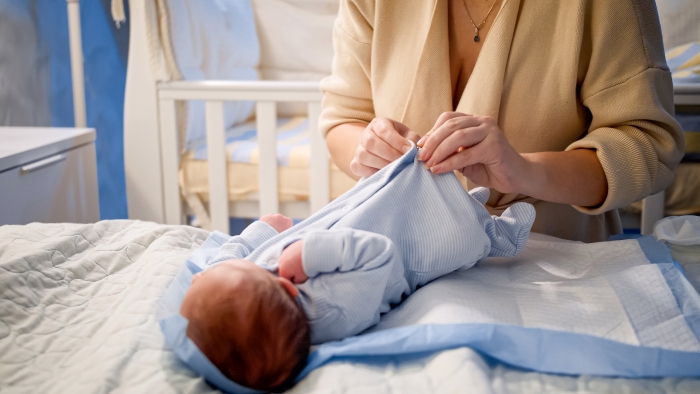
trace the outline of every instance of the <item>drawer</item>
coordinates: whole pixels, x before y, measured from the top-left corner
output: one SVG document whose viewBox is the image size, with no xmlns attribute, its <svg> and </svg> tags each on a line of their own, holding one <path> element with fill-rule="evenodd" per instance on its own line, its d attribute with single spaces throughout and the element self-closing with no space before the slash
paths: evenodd
<svg viewBox="0 0 700 394">
<path fill-rule="evenodd" d="M 95 149 L 93 144 L 87 144 L 42 159 L 0 172 L 0 225 L 9 224 L 25 224 L 33 222 L 58 223 L 62 222 L 83 223 L 91 223 L 99 220 L 99 208 L 97 182 Z"/>
</svg>

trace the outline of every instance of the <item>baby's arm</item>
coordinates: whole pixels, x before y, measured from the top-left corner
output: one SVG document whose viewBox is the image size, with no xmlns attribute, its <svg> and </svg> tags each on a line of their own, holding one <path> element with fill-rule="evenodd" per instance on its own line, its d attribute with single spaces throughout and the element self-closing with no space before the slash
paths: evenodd
<svg viewBox="0 0 700 394">
<path fill-rule="evenodd" d="M 400 303 L 402 294 L 410 289 L 404 277 L 400 253 L 391 240 L 382 235 L 353 229 L 341 229 L 311 232 L 305 235 L 303 241 L 302 263 L 304 274 L 313 279 L 299 286 L 302 291 L 313 295 L 301 301 L 309 304 L 309 318 L 312 325 L 312 342 L 317 343 L 339 339 L 356 334 L 377 323 L 381 313 L 389 312 L 390 304 Z"/>
<path fill-rule="evenodd" d="M 261 216 L 260 220 L 254 222 L 250 225 L 239 235 L 233 237 L 221 246 L 220 250 L 216 257 L 208 264 L 211 265 L 222 261 L 234 259 L 242 259 L 248 255 L 265 241 L 292 227 L 292 219 L 286 217 L 278 214 Z"/>
</svg>

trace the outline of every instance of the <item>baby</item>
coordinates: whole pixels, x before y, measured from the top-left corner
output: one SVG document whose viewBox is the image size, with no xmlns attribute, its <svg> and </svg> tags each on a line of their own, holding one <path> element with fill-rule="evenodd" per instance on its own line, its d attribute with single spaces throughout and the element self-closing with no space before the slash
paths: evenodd
<svg viewBox="0 0 700 394">
<path fill-rule="evenodd" d="M 291 220 L 280 215 L 269 215 L 252 224 L 239 236 L 231 238 L 194 278 L 181 306 L 180 314 L 188 320 L 187 335 L 208 359 L 230 380 L 249 388 L 279 392 L 291 386 L 305 365 L 310 345 L 343 338 L 360 333 L 378 322 L 380 316 L 428 282 L 456 270 L 469 268 L 484 256 L 513 256 L 523 248 L 534 219 L 534 207 L 520 202 L 510 207 L 499 217 L 491 216 L 483 206 L 488 197 L 488 189 L 478 188 L 467 194 L 452 174 L 433 175 L 416 162 L 414 149 L 298 225 L 292 226 Z"/>
</svg>

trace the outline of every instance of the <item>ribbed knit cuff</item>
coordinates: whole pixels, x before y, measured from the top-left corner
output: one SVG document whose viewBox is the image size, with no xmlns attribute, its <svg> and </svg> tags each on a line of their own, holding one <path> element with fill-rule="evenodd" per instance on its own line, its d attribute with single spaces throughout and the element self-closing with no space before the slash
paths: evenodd
<svg viewBox="0 0 700 394">
<path fill-rule="evenodd" d="M 650 182 L 646 181 L 647 171 L 640 168 L 640 161 L 631 159 L 630 157 L 640 156 L 639 152 L 629 153 L 636 147 L 634 143 L 629 141 L 624 141 L 617 129 L 598 129 L 584 138 L 573 143 L 566 148 L 567 151 L 578 149 L 590 149 L 595 150 L 606 177 L 607 187 L 607 196 L 601 205 L 593 207 L 573 206 L 577 211 L 591 215 L 597 215 L 613 209 L 624 207 L 649 194 Z"/>
<path fill-rule="evenodd" d="M 273 237 L 279 234 L 273 227 L 266 223 L 261 221 L 256 221 L 250 225 L 241 233 L 240 237 L 247 241 L 251 246 L 251 250 L 254 250 L 264 242 Z"/>
<path fill-rule="evenodd" d="M 343 258 L 343 243 L 344 239 L 343 234 L 338 232 L 316 231 L 304 235 L 304 244 L 302 254 L 302 266 L 307 276 L 311 278 L 316 276 L 321 273 L 326 273 L 335 271 L 342 265 L 341 262 Z"/>
</svg>

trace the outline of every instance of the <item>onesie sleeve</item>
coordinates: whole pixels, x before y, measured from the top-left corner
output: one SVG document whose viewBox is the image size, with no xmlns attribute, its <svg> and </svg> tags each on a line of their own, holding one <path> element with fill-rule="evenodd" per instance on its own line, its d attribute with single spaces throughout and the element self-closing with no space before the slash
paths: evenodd
<svg viewBox="0 0 700 394">
<path fill-rule="evenodd" d="M 220 262 L 233 259 L 243 259 L 264 242 L 279 234 L 273 227 L 266 223 L 261 221 L 256 221 L 250 225 L 239 235 L 233 237 L 221 246 L 219 253 L 216 256 L 208 265 L 213 265 Z"/>
<path fill-rule="evenodd" d="M 325 136 L 333 127 L 346 123 L 368 123 L 375 117 L 370 80 L 371 46 L 373 31 L 374 6 L 373 2 L 364 0 L 341 0 L 338 17 L 334 25 L 333 34 L 334 57 L 332 67 L 332 74 L 321 81 L 321 89 L 323 93 L 323 109 L 320 120 L 320 131 Z"/>
<path fill-rule="evenodd" d="M 400 254 L 391 240 L 382 235 L 351 229 L 314 231 L 305 235 L 302 256 L 304 271 L 310 279 L 299 286 L 302 296 L 301 301 L 304 305 L 312 330 L 312 343 L 320 343 L 344 338 L 356 334 L 377 323 L 381 314 L 387 312 L 391 305 L 401 301 L 402 294 L 408 292 L 408 285 L 404 277 Z"/>
<path fill-rule="evenodd" d="M 673 172 L 681 159 L 684 149 L 684 140 L 681 128 L 674 118 L 673 89 L 671 75 L 665 60 L 659 22 L 653 0 L 622 0 L 612 1 L 600 0 L 592 2 L 589 27 L 584 33 L 581 62 L 586 71 L 580 86 L 581 101 L 591 113 L 591 127 L 583 138 L 571 144 L 566 150 L 581 149 L 595 149 L 607 179 L 608 193 L 603 203 L 596 207 L 573 207 L 584 213 L 597 214 L 625 206 L 665 189 L 673 181 Z"/>
</svg>

